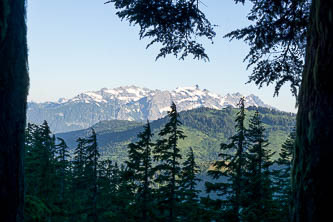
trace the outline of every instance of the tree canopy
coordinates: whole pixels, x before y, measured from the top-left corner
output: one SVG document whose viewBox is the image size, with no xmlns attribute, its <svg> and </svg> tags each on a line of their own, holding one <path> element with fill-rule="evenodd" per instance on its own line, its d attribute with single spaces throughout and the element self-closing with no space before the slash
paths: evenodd
<svg viewBox="0 0 333 222">
<path fill-rule="evenodd" d="M 172 0 L 110 0 L 105 3 L 114 3 L 116 8 L 118 10 L 117 15 L 122 19 L 128 20 L 132 24 L 137 25 L 141 28 L 139 33 L 140 39 L 144 38 L 148 38 L 152 39 L 147 48 L 155 43 L 160 43 L 162 46 L 159 53 L 156 58 L 164 57 L 169 54 L 172 54 L 183 59 L 189 55 L 193 55 L 195 59 L 202 59 L 207 60 L 209 59 L 202 44 L 198 42 L 197 37 L 205 37 L 212 41 L 216 34 L 213 28 L 214 27 L 199 8 L 199 0 L 180 0 L 176 1 Z"/>
<path fill-rule="evenodd" d="M 283 84 L 289 81 L 293 95 L 297 96 L 298 91 L 301 81 L 301 75 L 303 70 L 306 45 L 306 32 L 309 21 L 310 7 L 310 0 L 280 0 L 282 1 L 270 0 L 259 1 L 253 0 L 248 0 L 253 5 L 247 17 L 250 22 L 250 26 L 232 31 L 224 36 L 232 39 L 242 39 L 250 46 L 250 50 L 244 60 L 248 62 L 248 68 L 253 66 L 252 73 L 249 78 L 249 82 L 253 82 L 260 87 L 264 84 L 268 85 L 275 82 L 275 95 L 277 95 Z M 236 3 L 245 3 L 246 0 L 235 0 Z"/>
<path fill-rule="evenodd" d="M 260 1 L 252 0 L 234 0 L 235 2 L 244 4 L 248 2 L 252 7 L 246 18 L 251 22 L 249 26 L 232 31 L 223 36 L 232 39 L 242 39 L 250 46 L 250 50 L 244 59 L 248 64 L 248 68 L 253 68 L 248 82 L 253 82 L 260 87 L 276 83 L 274 95 L 278 95 L 280 88 L 289 81 L 291 89 L 293 95 L 297 96 L 304 64 L 304 60 L 306 45 L 306 32 L 309 21 L 311 0 L 281 0 L 283 1 L 269 0 Z M 201 1 L 195 0 L 129 0 L 125 1 L 121 0 L 110 0 L 105 3 L 114 3 L 117 10 L 117 15 L 122 19 L 128 20 L 132 24 L 140 26 L 139 38 L 151 38 L 152 40 L 147 46 L 147 48 L 155 43 L 161 43 L 160 52 L 155 59 L 171 54 L 178 56 L 182 59 L 189 55 L 193 55 L 194 58 L 207 60 L 208 57 L 202 44 L 198 42 L 199 37 L 205 37 L 212 41 L 216 34 L 214 30 L 215 25 L 211 23 L 200 9 Z"/>
</svg>

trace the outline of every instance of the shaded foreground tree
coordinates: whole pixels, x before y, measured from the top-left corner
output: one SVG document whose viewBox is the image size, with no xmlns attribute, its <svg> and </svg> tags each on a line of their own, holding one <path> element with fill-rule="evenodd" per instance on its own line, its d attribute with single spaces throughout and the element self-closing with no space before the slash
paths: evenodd
<svg viewBox="0 0 333 222">
<path fill-rule="evenodd" d="M 256 65 L 249 80 L 254 82 L 260 87 L 264 84 L 276 83 L 276 95 L 284 83 L 290 82 L 293 94 L 297 95 L 298 86 L 301 81 L 298 101 L 299 109 L 297 116 L 297 127 L 294 165 L 293 170 L 294 195 L 293 214 L 293 221 L 318 221 L 322 218 L 329 217 L 330 212 L 326 203 L 332 198 L 332 182 L 328 182 L 323 172 L 331 168 L 330 158 L 332 154 L 333 140 L 333 87 L 331 86 L 330 75 L 333 69 L 333 21 L 332 17 L 333 5 L 333 0 L 284 0 L 280 1 L 270 0 L 257 1 L 249 0 L 253 6 L 248 18 L 253 23 L 249 27 L 229 33 L 227 37 L 245 40 L 250 46 L 250 51 L 246 59 L 250 65 Z M 200 23 L 185 22 L 193 18 L 175 6 L 178 2 L 189 5 L 192 10 L 197 1 L 193 0 L 135 1 L 110 0 L 116 3 L 116 8 L 120 10 L 118 15 L 141 27 L 141 38 L 147 30 L 147 36 L 152 37 L 167 45 L 169 49 L 175 48 L 182 49 L 186 44 L 186 39 L 178 38 L 179 32 L 172 32 L 176 30 L 180 32 L 180 36 L 185 36 L 190 27 Z M 164 15 L 180 12 L 179 22 L 172 24 L 166 23 L 168 16 L 162 16 L 156 17 L 154 13 L 145 13 L 144 7 L 132 7 L 136 6 L 144 6 L 143 2 L 159 11 L 160 5 L 165 11 Z M 202 33 L 190 32 L 194 35 L 209 36 L 209 33 Z M 176 43 L 167 39 L 176 39 L 183 42 L 183 44 Z M 171 50 L 164 51 L 163 55 L 175 53 Z M 235 0 L 236 3 L 243 3 L 247 0 Z M 164 35 L 167 30 L 171 31 L 171 35 Z M 199 10 L 193 12 L 199 14 Z M 303 59 L 305 63 L 303 68 Z"/>
<path fill-rule="evenodd" d="M 25 0 L 0 0 L 0 199 L 2 203 L 5 203 L 1 210 L 0 221 L 12 222 L 13 221 L 23 221 L 23 205 L 24 199 L 23 176 L 23 161 L 24 133 L 26 121 L 26 109 L 29 80 L 28 76 L 27 55 L 26 25 L 25 20 Z"/>
<path fill-rule="evenodd" d="M 293 172 L 293 184 L 294 188 L 293 207 L 293 216 L 292 221 L 322 221 L 331 216 L 330 207 L 327 203 L 333 198 L 333 180 L 327 180 L 326 172 L 332 170 L 332 163 L 331 158 L 333 154 L 333 89 L 331 81 L 333 66 L 333 0 L 313 0 L 311 9 L 310 24 L 308 30 L 307 50 L 299 98 L 299 108 L 297 116 L 295 156 Z"/>
<path fill-rule="evenodd" d="M 252 24 L 246 27 L 232 31 L 224 36 L 232 39 L 242 39 L 250 46 L 250 50 L 244 60 L 248 62 L 248 68 L 253 66 L 253 69 L 248 82 L 254 82 L 260 87 L 265 84 L 268 85 L 275 83 L 275 90 L 274 95 L 278 95 L 280 89 L 284 84 L 288 82 L 293 95 L 297 96 L 304 64 L 304 59 L 306 44 L 306 39 L 307 27 L 309 18 L 310 4 L 310 0 L 264 0 L 260 1 L 254 0 L 233 0 L 237 3 L 251 2 L 252 8 L 247 17 Z"/>
<path fill-rule="evenodd" d="M 198 37 L 207 37 L 211 42 L 216 34 L 213 29 L 213 26 L 198 7 L 199 1 L 197 0 L 180 0 L 176 1 L 172 0 L 142 0 L 136 1 L 132 0 L 128 1 L 118 0 L 110 0 L 105 3 L 113 3 L 118 10 L 117 15 L 122 19 L 126 19 L 132 24 L 138 25 L 140 29 L 139 35 L 140 39 L 145 38 L 152 39 L 147 46 L 147 48 L 156 43 L 160 43 L 162 46 L 159 53 L 156 58 L 164 57 L 169 54 L 172 54 L 183 59 L 189 55 L 193 55 L 194 58 L 207 60 L 209 59 L 202 44 L 198 42 Z"/>
</svg>

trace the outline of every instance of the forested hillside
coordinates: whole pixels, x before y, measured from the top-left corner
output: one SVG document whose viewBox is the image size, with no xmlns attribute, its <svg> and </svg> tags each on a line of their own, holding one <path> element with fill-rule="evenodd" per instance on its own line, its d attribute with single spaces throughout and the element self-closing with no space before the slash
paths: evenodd
<svg viewBox="0 0 333 222">
<path fill-rule="evenodd" d="M 245 110 L 244 99 L 240 99 L 240 109 L 227 108 L 220 111 L 204 108 L 178 113 L 175 104 L 171 105 L 170 110 L 165 118 L 144 124 L 126 121 L 113 121 L 101 122 L 86 130 L 59 135 L 53 135 L 46 121 L 41 125 L 29 124 L 26 130 L 25 155 L 25 181 L 26 185 L 25 214 L 26 221 L 83 221 L 87 222 L 110 221 L 230 221 L 240 217 L 244 221 L 262 221 L 265 217 L 268 221 L 287 222 L 289 213 L 288 204 L 290 200 L 290 170 L 294 137 L 294 115 L 260 108 L 252 108 Z"/>
<path fill-rule="evenodd" d="M 185 154 L 188 147 L 192 147 L 197 159 L 198 164 L 202 167 L 207 168 L 211 161 L 215 160 L 220 149 L 220 143 L 225 142 L 234 132 L 234 119 L 237 109 L 230 107 L 220 110 L 205 108 L 200 108 L 188 111 L 180 112 L 180 120 L 183 124 L 181 127 L 187 136 L 187 138 L 180 142 L 179 146 L 182 154 Z M 143 130 L 144 123 L 122 120 L 112 120 L 110 121 L 103 121 L 92 126 L 96 131 L 101 154 L 103 158 L 109 158 L 114 161 L 123 163 L 127 157 L 127 153 L 126 146 L 131 142 L 135 142 L 137 134 Z M 295 114 L 277 111 L 267 108 L 259 108 L 266 131 L 270 143 L 269 148 L 273 151 L 279 151 L 281 145 L 286 138 L 290 131 L 295 125 Z M 83 137 L 89 135 L 91 129 L 87 129 L 65 133 L 56 134 L 65 140 L 70 148 L 75 148 L 77 137 Z M 156 139 L 156 132 L 167 122 L 167 118 L 163 118 L 151 122 L 152 131 L 155 136 L 153 139 Z M 246 118 L 254 114 L 255 107 L 250 107 L 246 109 Z"/>
</svg>

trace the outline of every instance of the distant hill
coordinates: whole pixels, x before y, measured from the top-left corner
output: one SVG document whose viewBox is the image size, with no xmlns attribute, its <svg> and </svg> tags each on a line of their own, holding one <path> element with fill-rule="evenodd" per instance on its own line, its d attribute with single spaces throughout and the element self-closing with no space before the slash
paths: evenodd
<svg viewBox="0 0 333 222">
<path fill-rule="evenodd" d="M 213 93 L 206 89 L 201 89 L 198 85 L 191 87 L 180 87 L 172 91 L 154 90 L 132 86 L 128 86 L 111 89 L 104 88 L 98 91 L 84 92 L 70 99 L 60 98 L 58 102 L 50 102 L 40 103 L 28 102 L 27 118 L 28 122 L 40 124 L 45 120 L 49 123 L 50 127 L 53 132 L 65 132 L 87 128 L 92 125 L 104 120 L 127 120 L 140 122 L 148 120 L 156 120 L 165 116 L 170 107 L 171 101 L 175 102 L 179 111 L 185 111 L 201 107 L 205 107 L 219 110 L 228 106 L 236 107 L 239 99 L 244 96 L 239 93 L 229 94 L 223 96 Z M 273 108 L 266 104 L 257 96 L 252 94 L 245 97 L 245 103 L 246 107 L 251 106 Z"/>
<path fill-rule="evenodd" d="M 187 152 L 189 147 L 193 148 L 196 157 L 199 164 L 202 168 L 207 168 L 211 163 L 217 159 L 221 142 L 227 142 L 227 140 L 234 132 L 234 120 L 237 109 L 230 107 L 220 110 L 205 108 L 199 108 L 179 113 L 183 124 L 182 128 L 187 138 L 179 144 L 182 155 Z M 127 145 L 136 140 L 136 136 L 143 128 L 144 123 L 124 120 L 113 120 L 109 121 L 102 121 L 92 126 L 97 133 L 98 142 L 103 158 L 108 158 L 118 162 L 123 162 L 127 157 Z M 263 122 L 266 128 L 266 132 L 269 140 L 271 149 L 278 152 L 282 144 L 290 131 L 295 125 L 295 114 L 277 111 L 267 108 L 259 108 L 259 111 L 263 118 Z M 79 137 L 83 137 L 89 135 L 91 129 L 86 129 L 70 132 L 57 134 L 57 136 L 65 139 L 68 145 L 73 149 L 76 145 L 75 140 Z M 167 117 L 150 122 L 155 140 L 159 131 L 167 121 Z M 255 107 L 250 107 L 246 109 L 246 117 L 248 118 L 254 114 Z"/>
</svg>

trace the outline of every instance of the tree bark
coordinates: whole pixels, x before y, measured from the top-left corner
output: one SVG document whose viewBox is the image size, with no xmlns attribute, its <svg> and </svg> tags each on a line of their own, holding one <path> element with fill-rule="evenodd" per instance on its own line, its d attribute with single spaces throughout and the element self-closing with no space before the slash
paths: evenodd
<svg viewBox="0 0 333 222">
<path fill-rule="evenodd" d="M 293 192 L 292 221 L 296 222 L 325 221 L 330 220 L 324 218 L 331 218 L 331 202 L 333 198 L 333 183 L 331 179 L 333 152 L 333 87 L 332 83 L 333 65 L 333 0 L 312 0 L 311 16 L 308 31 L 307 50 L 305 64 L 299 98 L 299 108 L 297 116 L 297 134 L 295 148 L 295 157 L 293 171 Z"/>
<path fill-rule="evenodd" d="M 23 221 L 24 190 L 23 167 L 24 132 L 26 121 L 26 104 L 29 83 L 27 59 L 27 49 L 25 11 L 25 0 L 0 0 L 0 199 L 3 204 L 1 208 L 0 221 L 13 222 Z"/>
</svg>

